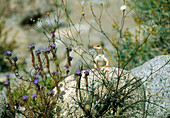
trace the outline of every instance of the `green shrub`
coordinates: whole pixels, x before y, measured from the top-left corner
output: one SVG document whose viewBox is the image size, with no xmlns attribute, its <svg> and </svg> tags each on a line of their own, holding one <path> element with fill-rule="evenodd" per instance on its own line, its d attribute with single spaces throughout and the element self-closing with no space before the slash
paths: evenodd
<svg viewBox="0 0 170 118">
<path fill-rule="evenodd" d="M 168 13 L 170 8 L 168 6 L 168 1 L 166 0 L 136 0 L 131 2 L 131 3 L 126 0 L 126 1 L 130 8 L 134 10 L 136 14 L 134 18 L 135 21 L 138 27 L 135 34 L 132 34 L 127 28 L 124 33 L 123 31 L 123 37 L 122 35 L 123 40 L 121 42 L 121 47 L 120 51 L 121 55 L 121 63 L 122 61 L 121 67 L 125 66 L 124 65 L 130 57 L 134 55 L 135 51 L 135 49 L 139 46 L 141 42 L 144 42 L 143 46 L 139 49 L 138 53 L 136 53 L 135 58 L 132 59 L 129 65 L 126 66 L 126 69 L 131 69 L 138 66 L 142 64 L 148 60 L 156 56 L 166 54 L 167 56 L 170 52 L 170 39 L 169 41 L 170 34 L 169 25 L 168 27 L 169 21 L 169 15 Z M 113 24 L 113 28 L 119 32 L 121 30 Z M 118 46 L 120 38 L 118 38 L 113 41 L 116 42 Z M 144 38 L 148 37 L 149 35 L 149 38 L 146 42 Z"/>
</svg>

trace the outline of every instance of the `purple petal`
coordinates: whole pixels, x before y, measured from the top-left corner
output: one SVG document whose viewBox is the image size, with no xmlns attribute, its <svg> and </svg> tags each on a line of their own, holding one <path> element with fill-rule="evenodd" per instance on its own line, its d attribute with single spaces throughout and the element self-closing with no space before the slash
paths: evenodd
<svg viewBox="0 0 170 118">
<path fill-rule="evenodd" d="M 16 62 L 18 59 L 16 55 L 14 58 L 13 56 L 13 60 Z"/>
<path fill-rule="evenodd" d="M 37 54 L 40 54 L 41 52 L 42 51 L 39 50 L 35 51 Z"/>
<path fill-rule="evenodd" d="M 69 56 L 69 60 L 72 61 L 73 57 Z"/>
<path fill-rule="evenodd" d="M 50 91 L 49 90 L 49 94 L 51 94 L 55 92 L 54 90 Z"/>
<path fill-rule="evenodd" d="M 50 47 L 55 47 L 55 44 L 51 44 Z"/>
<path fill-rule="evenodd" d="M 10 82 L 7 80 L 3 83 L 6 85 Z"/>
<path fill-rule="evenodd" d="M 31 95 L 32 98 L 37 96 L 34 94 Z"/>
<path fill-rule="evenodd" d="M 12 52 L 8 51 L 7 51 L 5 55 L 10 56 L 11 56 Z"/>
<path fill-rule="evenodd" d="M 22 99 L 25 100 L 23 99 L 28 99 L 28 96 L 26 95 L 24 95 Z"/>
<path fill-rule="evenodd" d="M 46 52 L 49 52 L 50 50 L 50 48 L 46 48 Z"/>
<path fill-rule="evenodd" d="M 6 75 L 7 78 L 11 77 L 9 76 L 11 75 Z"/>
<path fill-rule="evenodd" d="M 27 48 L 32 49 L 36 48 L 35 47 L 35 46 L 36 45 L 32 44 Z"/>
<path fill-rule="evenodd" d="M 81 71 L 80 70 L 76 70 L 75 75 L 81 75 Z"/>
<path fill-rule="evenodd" d="M 37 84 L 39 81 L 40 80 L 36 79 L 34 80 L 34 84 Z"/>
<path fill-rule="evenodd" d="M 87 75 L 89 75 L 90 70 L 85 70 L 84 74 Z"/>
</svg>

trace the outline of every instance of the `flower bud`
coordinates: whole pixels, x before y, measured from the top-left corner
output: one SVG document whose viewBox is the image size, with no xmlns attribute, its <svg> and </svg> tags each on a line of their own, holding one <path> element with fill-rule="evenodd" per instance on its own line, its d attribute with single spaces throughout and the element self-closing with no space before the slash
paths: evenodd
<svg viewBox="0 0 170 118">
<path fill-rule="evenodd" d="M 24 95 L 22 99 L 25 100 L 29 98 L 27 95 Z"/>
<path fill-rule="evenodd" d="M 83 17 L 85 14 L 85 12 L 82 12 Z"/>
<path fill-rule="evenodd" d="M 18 59 L 16 55 L 14 58 L 13 56 L 13 60 L 16 62 Z"/>
<path fill-rule="evenodd" d="M 33 44 L 32 44 L 27 48 L 31 49 L 35 49 L 35 45 Z"/>
<path fill-rule="evenodd" d="M 84 74 L 87 76 L 89 75 L 90 70 L 85 70 Z"/>
<path fill-rule="evenodd" d="M 69 51 L 72 51 L 72 47 L 70 46 L 66 48 L 68 52 Z"/>
<path fill-rule="evenodd" d="M 41 52 L 42 51 L 38 50 L 34 52 L 36 52 L 36 54 L 41 54 Z"/>
<path fill-rule="evenodd" d="M 127 8 L 126 5 L 124 5 L 120 7 L 120 10 L 123 11 Z"/>
<path fill-rule="evenodd" d="M 75 75 L 80 76 L 81 76 L 81 71 L 80 70 L 76 70 Z"/>
<path fill-rule="evenodd" d="M 11 56 L 13 54 L 9 51 L 7 51 L 5 55 L 7 56 Z"/>
<path fill-rule="evenodd" d="M 50 45 L 51 49 L 55 49 L 55 44 L 52 44 Z"/>
</svg>

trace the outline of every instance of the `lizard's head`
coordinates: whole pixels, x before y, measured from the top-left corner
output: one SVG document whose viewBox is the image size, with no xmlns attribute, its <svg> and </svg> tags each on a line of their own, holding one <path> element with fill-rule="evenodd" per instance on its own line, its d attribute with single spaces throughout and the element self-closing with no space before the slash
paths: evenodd
<svg viewBox="0 0 170 118">
<path fill-rule="evenodd" d="M 100 44 L 96 44 L 92 46 L 94 47 L 93 48 L 98 50 L 103 48 L 102 47 Z"/>
</svg>

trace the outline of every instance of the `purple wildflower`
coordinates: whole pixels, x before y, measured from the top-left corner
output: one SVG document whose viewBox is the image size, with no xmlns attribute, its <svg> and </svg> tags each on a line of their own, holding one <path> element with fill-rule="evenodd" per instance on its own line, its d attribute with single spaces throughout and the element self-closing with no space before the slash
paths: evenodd
<svg viewBox="0 0 170 118">
<path fill-rule="evenodd" d="M 34 84 L 37 84 L 39 81 L 40 80 L 36 79 L 34 80 Z"/>
<path fill-rule="evenodd" d="M 69 60 L 72 61 L 73 57 L 69 56 Z"/>
<path fill-rule="evenodd" d="M 14 58 L 13 56 L 13 60 L 16 62 L 18 59 L 16 55 Z"/>
<path fill-rule="evenodd" d="M 79 75 L 81 75 L 81 71 L 80 70 L 76 70 L 75 75 L 81 76 Z"/>
<path fill-rule="evenodd" d="M 46 48 L 45 52 L 46 50 L 46 52 L 50 52 L 50 48 Z"/>
<path fill-rule="evenodd" d="M 34 69 L 39 70 L 41 68 L 38 66 Z"/>
<path fill-rule="evenodd" d="M 31 95 L 32 98 L 37 96 L 34 94 Z"/>
<path fill-rule="evenodd" d="M 59 72 L 55 71 L 53 72 L 52 73 L 53 76 L 57 74 Z"/>
<path fill-rule="evenodd" d="M 29 98 L 28 97 L 27 95 L 26 95 L 24 95 L 22 99 L 24 100 Z"/>
<path fill-rule="evenodd" d="M 52 33 L 54 36 L 55 31 L 51 31 L 51 35 Z"/>
<path fill-rule="evenodd" d="M 38 76 L 34 76 L 34 79 L 38 79 L 40 77 Z"/>
<path fill-rule="evenodd" d="M 87 75 L 89 75 L 90 70 L 85 70 L 84 74 Z"/>
<path fill-rule="evenodd" d="M 34 52 L 36 52 L 36 54 L 40 54 L 41 52 L 42 51 L 38 50 Z"/>
<path fill-rule="evenodd" d="M 50 91 L 49 90 L 49 94 L 51 94 L 55 92 L 54 90 Z"/>
<path fill-rule="evenodd" d="M 64 65 L 64 67 L 69 68 L 69 65 Z"/>
<path fill-rule="evenodd" d="M 11 56 L 12 54 L 12 52 L 8 51 L 7 51 L 5 55 L 7 56 Z"/>
<path fill-rule="evenodd" d="M 55 44 L 51 44 L 50 46 L 51 48 L 55 48 Z"/>
<path fill-rule="evenodd" d="M 68 52 L 69 51 L 72 51 L 72 47 L 70 46 L 66 48 Z"/>
<path fill-rule="evenodd" d="M 11 75 L 6 75 L 7 78 L 11 77 L 9 76 Z"/>
<path fill-rule="evenodd" d="M 36 45 L 32 44 L 27 48 L 32 49 L 36 48 L 35 47 L 35 46 Z"/>
<path fill-rule="evenodd" d="M 6 85 L 10 82 L 7 80 L 3 83 Z"/>
</svg>

